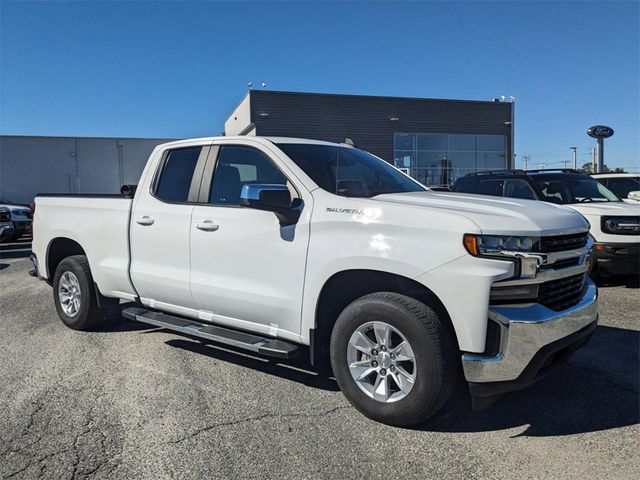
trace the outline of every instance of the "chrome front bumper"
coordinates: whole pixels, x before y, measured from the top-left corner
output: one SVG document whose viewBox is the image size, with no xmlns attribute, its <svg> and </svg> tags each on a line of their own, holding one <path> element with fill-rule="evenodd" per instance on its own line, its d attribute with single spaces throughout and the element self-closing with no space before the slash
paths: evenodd
<svg viewBox="0 0 640 480">
<path fill-rule="evenodd" d="M 499 324 L 501 331 L 499 354 L 488 356 L 477 354 L 463 354 L 462 361 L 465 377 L 468 382 L 477 383 L 516 381 L 540 350 L 552 343 L 576 333 L 597 321 L 598 316 L 597 301 L 597 288 L 591 280 L 586 278 L 584 293 L 579 303 L 572 307 L 560 312 L 553 311 L 540 304 L 529 304 L 521 306 L 494 306 L 489 308 L 489 318 Z"/>
</svg>

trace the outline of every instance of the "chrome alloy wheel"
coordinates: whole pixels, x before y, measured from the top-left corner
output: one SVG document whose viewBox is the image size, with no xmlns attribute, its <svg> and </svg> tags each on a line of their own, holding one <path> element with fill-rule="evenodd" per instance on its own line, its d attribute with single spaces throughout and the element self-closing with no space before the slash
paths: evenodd
<svg viewBox="0 0 640 480">
<path fill-rule="evenodd" d="M 73 317 L 78 314 L 81 306 L 81 290 L 79 282 L 74 273 L 70 271 L 66 271 L 60 277 L 58 289 L 58 295 L 61 306 L 65 314 L 70 317 Z"/>
<path fill-rule="evenodd" d="M 394 327 L 384 322 L 376 321 L 363 324 L 350 337 L 347 349 L 347 360 L 352 377 L 360 389 L 370 397 L 381 402 L 388 403 L 400 400 L 406 397 L 412 389 L 416 379 L 417 367 L 413 350 L 404 336 Z"/>
</svg>

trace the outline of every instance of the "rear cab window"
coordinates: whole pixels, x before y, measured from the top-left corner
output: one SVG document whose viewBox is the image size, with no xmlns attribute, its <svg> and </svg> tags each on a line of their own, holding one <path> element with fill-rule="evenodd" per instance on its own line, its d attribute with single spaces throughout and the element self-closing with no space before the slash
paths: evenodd
<svg viewBox="0 0 640 480">
<path fill-rule="evenodd" d="M 154 196 L 162 201 L 170 203 L 187 203 L 194 178 L 194 173 L 202 150 L 202 146 L 197 146 L 166 151 L 153 191 Z"/>
</svg>

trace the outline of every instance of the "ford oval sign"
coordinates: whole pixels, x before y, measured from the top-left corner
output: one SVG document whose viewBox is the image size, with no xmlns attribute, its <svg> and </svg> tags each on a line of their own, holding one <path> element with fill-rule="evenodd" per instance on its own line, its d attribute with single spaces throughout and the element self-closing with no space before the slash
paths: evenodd
<svg viewBox="0 0 640 480">
<path fill-rule="evenodd" d="M 610 127 L 601 125 L 593 126 L 587 130 L 587 134 L 593 138 L 602 139 L 611 137 L 614 133 L 614 130 Z"/>
</svg>

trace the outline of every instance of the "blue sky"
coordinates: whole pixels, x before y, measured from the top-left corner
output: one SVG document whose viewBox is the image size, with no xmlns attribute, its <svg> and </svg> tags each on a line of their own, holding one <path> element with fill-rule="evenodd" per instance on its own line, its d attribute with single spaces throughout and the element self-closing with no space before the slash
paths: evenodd
<svg viewBox="0 0 640 480">
<path fill-rule="evenodd" d="M 606 142 L 606 163 L 610 166 L 634 166 L 640 170 L 640 75 L 639 2 L 320 2 L 156 2 L 32 3 L 3 1 L 0 5 L 0 133 L 40 135 L 184 137 L 219 134 L 227 115 L 244 95 L 248 81 L 267 82 L 269 89 L 300 91 L 468 99 L 489 99 L 499 95 L 516 96 L 516 154 L 532 156 L 531 165 L 563 166 L 559 162 L 570 159 L 570 146 L 577 146 L 581 163 L 589 160 L 589 149 L 595 143 L 584 133 L 593 123 L 613 126 L 616 134 Z"/>
</svg>

